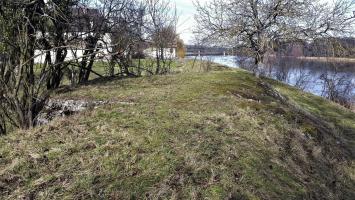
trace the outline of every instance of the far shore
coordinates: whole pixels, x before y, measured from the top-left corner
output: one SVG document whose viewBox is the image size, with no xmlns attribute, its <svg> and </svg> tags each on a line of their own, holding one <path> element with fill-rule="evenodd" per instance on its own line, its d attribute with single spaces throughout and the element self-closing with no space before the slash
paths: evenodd
<svg viewBox="0 0 355 200">
<path fill-rule="evenodd" d="M 335 57 L 306 57 L 302 56 L 298 57 L 292 56 L 280 56 L 283 58 L 292 58 L 296 59 L 312 61 L 327 62 L 337 62 L 339 63 L 344 62 L 351 63 L 355 63 L 355 58 L 351 58 Z M 276 57 L 275 55 L 271 55 L 270 57 Z"/>
</svg>

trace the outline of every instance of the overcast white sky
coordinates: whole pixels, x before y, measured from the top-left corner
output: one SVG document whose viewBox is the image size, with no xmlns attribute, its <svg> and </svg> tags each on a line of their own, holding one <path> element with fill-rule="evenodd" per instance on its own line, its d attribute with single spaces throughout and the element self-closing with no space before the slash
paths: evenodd
<svg viewBox="0 0 355 200">
<path fill-rule="evenodd" d="M 193 38 L 193 29 L 195 25 L 194 14 L 195 16 L 196 10 L 196 9 L 193 4 L 193 0 L 175 0 L 176 5 L 179 16 L 179 21 L 178 25 L 177 30 L 180 35 L 180 36 L 184 41 L 187 44 L 191 43 L 191 42 Z M 208 0 L 203 0 L 206 1 Z"/>
</svg>

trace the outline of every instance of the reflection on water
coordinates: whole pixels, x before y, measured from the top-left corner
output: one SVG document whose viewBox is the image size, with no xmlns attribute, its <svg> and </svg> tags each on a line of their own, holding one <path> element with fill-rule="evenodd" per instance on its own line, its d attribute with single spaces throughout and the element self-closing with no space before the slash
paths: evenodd
<svg viewBox="0 0 355 200">
<path fill-rule="evenodd" d="M 286 83 L 317 95 L 325 97 L 329 99 L 345 105 L 350 102 L 353 104 L 355 103 L 355 63 L 345 62 L 338 63 L 334 62 L 324 62 L 303 60 L 295 58 L 281 58 L 271 57 L 266 60 L 261 73 L 261 74 Z M 200 59 L 212 61 L 218 63 L 232 67 L 239 67 L 250 70 L 254 67 L 250 59 L 244 59 L 234 56 L 209 56 L 200 58 Z"/>
</svg>

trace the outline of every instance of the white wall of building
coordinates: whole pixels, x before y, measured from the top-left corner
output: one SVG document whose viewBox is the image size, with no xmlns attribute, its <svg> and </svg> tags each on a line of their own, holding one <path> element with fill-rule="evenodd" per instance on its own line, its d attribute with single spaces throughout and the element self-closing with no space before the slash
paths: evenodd
<svg viewBox="0 0 355 200">
<path fill-rule="evenodd" d="M 65 59 L 65 61 L 81 61 L 83 57 L 85 50 L 79 49 L 75 49 L 73 50 L 68 50 L 67 55 Z M 35 52 L 36 58 L 35 56 L 34 62 L 37 64 L 42 64 L 45 62 L 46 54 L 47 52 L 40 50 L 36 50 Z M 98 60 L 107 61 L 110 59 L 110 55 L 111 53 L 106 49 L 102 49 L 97 53 L 96 58 Z M 51 55 L 52 61 L 55 61 L 55 51 L 50 51 Z"/>
<path fill-rule="evenodd" d="M 111 58 L 110 54 L 112 54 L 111 49 L 112 51 L 111 42 L 111 38 L 110 34 L 105 34 L 102 39 L 98 42 L 98 46 L 101 46 L 101 48 L 97 54 L 96 59 L 103 60 L 103 61 L 108 60 Z M 85 51 L 86 50 L 80 47 L 69 47 L 71 48 L 67 48 L 67 57 L 66 55 L 65 61 L 77 61 L 75 60 L 81 61 L 83 57 Z M 34 62 L 37 64 L 42 64 L 45 62 L 46 54 L 48 51 L 41 50 L 37 49 L 39 50 L 35 50 L 35 55 Z M 70 33 L 66 36 L 71 37 L 80 37 L 80 40 L 84 40 L 88 35 L 85 33 Z M 51 56 L 51 60 L 54 61 L 55 59 L 55 51 L 53 50 L 51 51 L 50 52 Z"/>
<path fill-rule="evenodd" d="M 175 58 L 177 57 L 176 48 L 164 48 L 164 58 L 171 59 Z M 144 54 L 149 57 L 154 57 L 154 58 L 156 57 L 156 53 L 157 49 L 153 47 L 149 48 L 145 50 L 144 49 Z"/>
</svg>

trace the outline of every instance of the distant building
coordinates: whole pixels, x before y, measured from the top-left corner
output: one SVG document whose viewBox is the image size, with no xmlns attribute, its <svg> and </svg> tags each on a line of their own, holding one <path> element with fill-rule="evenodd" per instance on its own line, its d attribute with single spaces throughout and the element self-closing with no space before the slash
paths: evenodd
<svg viewBox="0 0 355 200">
<path fill-rule="evenodd" d="M 72 47 L 67 49 L 67 53 L 65 61 L 75 60 L 76 59 L 80 60 L 83 58 L 85 50 L 85 45 L 82 41 L 83 41 L 90 36 L 100 31 L 102 35 L 103 33 L 103 37 L 98 41 L 97 46 L 99 49 L 96 56 L 100 59 L 108 59 L 109 52 L 113 49 L 108 45 L 111 45 L 111 33 L 107 32 L 102 33 L 106 25 L 103 21 L 104 21 L 103 17 L 97 9 L 90 8 L 83 6 L 79 6 L 71 9 L 73 21 L 70 25 L 69 30 L 65 35 L 68 38 L 76 38 L 68 45 Z M 35 52 L 35 56 L 34 63 L 44 63 L 46 58 L 47 51 L 38 48 Z M 50 54 L 53 61 L 55 58 L 55 50 L 51 50 Z M 43 37 L 41 33 L 37 33 L 37 38 Z"/>
<path fill-rule="evenodd" d="M 175 27 L 171 26 L 167 26 L 160 29 L 154 31 L 153 33 L 149 34 L 149 40 L 145 42 L 147 48 L 144 51 L 145 55 L 151 57 L 159 57 L 162 59 L 169 59 L 176 58 L 177 56 L 177 42 L 178 36 L 176 35 L 176 31 Z"/>
<path fill-rule="evenodd" d="M 168 59 L 172 59 L 177 57 L 177 46 L 176 44 L 172 44 L 168 45 L 165 47 L 161 49 L 154 47 L 154 45 L 148 42 L 147 44 L 146 42 L 146 47 L 144 51 L 143 52 L 145 56 L 150 57 L 156 58 L 158 55 L 159 57 L 163 56 L 163 58 Z"/>
</svg>

